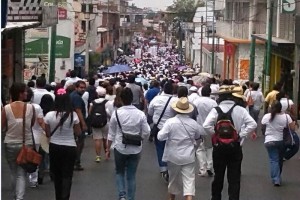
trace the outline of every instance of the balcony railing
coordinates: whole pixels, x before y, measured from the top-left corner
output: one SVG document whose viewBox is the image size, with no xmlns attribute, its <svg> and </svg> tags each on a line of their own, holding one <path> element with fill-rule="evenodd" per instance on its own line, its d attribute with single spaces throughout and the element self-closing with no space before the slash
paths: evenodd
<svg viewBox="0 0 300 200">
<path fill-rule="evenodd" d="M 217 34 L 222 34 L 223 36 L 236 38 L 243 39 L 248 39 L 249 37 L 249 21 L 247 22 L 241 22 L 241 23 L 233 21 L 217 21 L 216 24 L 216 30 Z M 254 22 L 254 29 L 256 34 L 262 34 L 266 32 L 266 23 L 264 22 Z"/>
</svg>

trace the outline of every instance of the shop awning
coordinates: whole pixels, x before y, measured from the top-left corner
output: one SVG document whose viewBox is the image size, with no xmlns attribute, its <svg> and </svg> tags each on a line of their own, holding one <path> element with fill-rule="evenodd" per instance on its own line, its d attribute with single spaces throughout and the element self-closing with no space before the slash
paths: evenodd
<svg viewBox="0 0 300 200">
<path fill-rule="evenodd" d="M 272 37 L 272 45 L 277 46 L 281 44 L 287 44 L 291 45 L 295 43 L 288 40 L 283 39 L 276 37 Z M 259 40 L 266 41 L 268 40 L 268 35 L 266 34 L 252 34 L 252 36 L 253 36 L 257 39 Z"/>
<path fill-rule="evenodd" d="M 1 32 L 10 30 L 15 29 L 26 29 L 38 27 L 41 23 L 39 22 L 7 22 L 6 26 L 5 28 L 1 28 Z"/>
</svg>

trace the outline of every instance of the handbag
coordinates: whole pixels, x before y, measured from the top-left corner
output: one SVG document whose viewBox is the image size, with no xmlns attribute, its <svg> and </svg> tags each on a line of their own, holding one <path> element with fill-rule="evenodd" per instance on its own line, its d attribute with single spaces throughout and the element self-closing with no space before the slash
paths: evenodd
<svg viewBox="0 0 300 200">
<path fill-rule="evenodd" d="M 137 134 L 133 134 L 125 133 L 123 131 L 118 117 L 117 110 L 116 111 L 116 116 L 118 124 L 122 134 L 122 143 L 126 145 L 142 146 L 141 145 L 142 141 L 143 140 L 141 136 L 141 134 L 135 135 Z"/>
<path fill-rule="evenodd" d="M 290 147 L 294 145 L 295 143 L 295 142 L 292 131 L 291 130 L 289 127 L 287 115 L 286 116 L 286 121 L 287 119 L 286 126 L 283 130 L 283 138 L 284 146 L 286 147 Z"/>
<path fill-rule="evenodd" d="M 163 116 L 170 101 L 172 97 L 173 96 L 169 97 L 169 98 L 159 118 L 156 124 L 155 123 L 151 129 L 150 133 L 151 137 L 153 137 L 157 135 L 159 131 L 158 126 L 158 125 L 160 122 Z"/>
<path fill-rule="evenodd" d="M 23 144 L 21 149 L 19 153 L 18 154 L 16 162 L 19 165 L 28 173 L 32 173 L 36 171 L 40 163 L 41 163 L 42 157 L 36 150 L 34 138 L 32 131 L 31 132 L 33 143 L 33 147 L 29 147 L 25 145 L 25 123 L 26 119 L 25 117 L 27 105 L 25 102 L 23 112 L 23 126 L 22 130 L 23 138 Z"/>
</svg>

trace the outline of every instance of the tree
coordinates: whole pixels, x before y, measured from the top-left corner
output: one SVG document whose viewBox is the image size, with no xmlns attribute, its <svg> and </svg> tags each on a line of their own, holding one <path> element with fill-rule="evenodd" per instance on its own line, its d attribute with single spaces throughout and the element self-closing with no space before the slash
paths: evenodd
<svg viewBox="0 0 300 200">
<path fill-rule="evenodd" d="M 167 11 L 171 13 L 174 13 L 173 18 L 172 16 L 173 19 L 177 17 L 178 18 L 182 21 L 185 22 L 192 22 L 193 20 L 193 18 L 198 7 L 202 7 L 206 4 L 205 3 L 199 0 L 174 0 L 173 4 L 167 8 Z"/>
</svg>

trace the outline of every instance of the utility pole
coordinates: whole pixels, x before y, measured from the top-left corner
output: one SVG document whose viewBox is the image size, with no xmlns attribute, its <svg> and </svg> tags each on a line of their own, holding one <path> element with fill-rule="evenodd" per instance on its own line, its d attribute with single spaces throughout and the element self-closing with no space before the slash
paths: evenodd
<svg viewBox="0 0 300 200">
<path fill-rule="evenodd" d="M 201 44 L 200 49 L 200 64 L 199 62 L 200 66 L 200 72 L 202 72 L 203 66 L 202 65 L 202 61 L 203 47 L 203 28 L 204 24 L 203 26 L 203 19 L 204 21 L 203 16 L 201 16 L 201 31 L 200 46 Z"/>
<path fill-rule="evenodd" d="M 268 26 L 269 24 L 268 31 L 267 49 L 266 60 L 266 66 L 265 71 L 266 75 L 265 84 L 265 91 L 268 91 L 270 86 L 270 70 L 271 60 L 272 42 L 272 31 L 273 25 L 272 27 L 273 21 L 273 15 L 274 1 L 272 0 L 270 0 L 269 6 L 270 4 L 269 11 L 269 17 L 268 22 L 269 20 Z"/>
<path fill-rule="evenodd" d="M 213 38 L 212 43 L 212 52 L 211 56 L 212 54 L 211 63 L 211 74 L 214 74 L 215 72 L 215 0 L 213 0 L 213 17 L 212 21 L 213 19 L 212 26 L 212 40 Z"/>
<path fill-rule="evenodd" d="M 56 24 L 51 27 L 51 34 L 50 47 L 50 51 L 49 68 L 49 82 L 54 82 L 55 80 L 55 69 L 56 47 L 56 34 L 57 26 Z M 55 0 L 54 3 L 55 6 L 59 5 L 58 4 L 58 0 Z"/>
<path fill-rule="evenodd" d="M 93 13 L 93 6 L 90 2 L 90 0 L 87 0 L 86 2 L 82 4 L 82 12 L 84 13 L 85 23 L 86 21 L 85 26 L 86 37 L 85 44 L 85 65 L 83 78 L 85 76 L 88 76 L 89 72 L 89 39 L 89 31 L 90 25 L 89 27 L 90 18 L 90 14 Z"/>
</svg>

